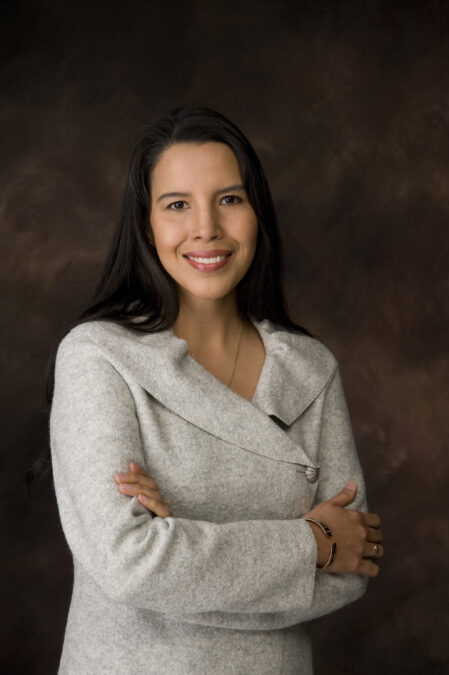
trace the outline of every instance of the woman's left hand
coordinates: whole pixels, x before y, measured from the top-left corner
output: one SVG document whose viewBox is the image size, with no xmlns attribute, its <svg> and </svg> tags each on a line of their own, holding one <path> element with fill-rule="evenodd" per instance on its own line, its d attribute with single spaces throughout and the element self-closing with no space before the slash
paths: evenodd
<svg viewBox="0 0 449 675">
<path fill-rule="evenodd" d="M 131 496 L 135 496 L 144 507 L 153 512 L 158 516 L 165 518 L 171 515 L 171 511 L 167 505 L 168 503 L 163 500 L 158 488 L 156 481 L 149 475 L 145 469 L 133 461 L 130 465 L 131 472 L 116 474 L 115 478 L 117 486 L 121 493 Z"/>
</svg>

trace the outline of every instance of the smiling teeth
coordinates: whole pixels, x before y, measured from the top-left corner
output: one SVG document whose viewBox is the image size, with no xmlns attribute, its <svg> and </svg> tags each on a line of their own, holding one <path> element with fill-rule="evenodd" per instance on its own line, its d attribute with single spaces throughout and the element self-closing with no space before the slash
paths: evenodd
<svg viewBox="0 0 449 675">
<path fill-rule="evenodd" d="M 219 256 L 212 258 L 203 258 L 187 256 L 186 257 L 192 260 L 202 263 L 210 264 L 219 262 L 225 259 L 226 259 L 227 256 L 223 255 L 224 256 Z"/>
</svg>

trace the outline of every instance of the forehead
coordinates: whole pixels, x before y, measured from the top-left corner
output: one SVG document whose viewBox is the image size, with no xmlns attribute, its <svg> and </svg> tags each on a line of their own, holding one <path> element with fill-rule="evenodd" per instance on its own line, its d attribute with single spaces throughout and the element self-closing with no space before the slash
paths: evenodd
<svg viewBox="0 0 449 675">
<path fill-rule="evenodd" d="M 156 189 L 163 184 L 170 183 L 170 187 L 182 189 L 192 185 L 197 178 L 212 185 L 223 180 L 232 179 L 241 179 L 240 168 L 235 153 L 226 143 L 208 141 L 204 143 L 177 143 L 165 150 L 161 155 L 152 172 L 152 187 Z"/>
</svg>

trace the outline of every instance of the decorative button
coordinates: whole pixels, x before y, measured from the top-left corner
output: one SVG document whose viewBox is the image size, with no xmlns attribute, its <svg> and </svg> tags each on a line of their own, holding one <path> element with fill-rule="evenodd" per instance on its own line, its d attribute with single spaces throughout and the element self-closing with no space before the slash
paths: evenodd
<svg viewBox="0 0 449 675">
<path fill-rule="evenodd" d="M 310 482 L 314 482 L 318 479 L 320 471 L 319 467 L 306 466 L 305 471 L 305 476 L 306 480 Z"/>
</svg>

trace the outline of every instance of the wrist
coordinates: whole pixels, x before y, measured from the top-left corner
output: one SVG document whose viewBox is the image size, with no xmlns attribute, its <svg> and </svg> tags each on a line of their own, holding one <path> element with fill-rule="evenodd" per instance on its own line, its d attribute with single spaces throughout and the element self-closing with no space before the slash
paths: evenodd
<svg viewBox="0 0 449 675">
<path fill-rule="evenodd" d="M 331 530 L 322 522 L 312 518 L 304 518 L 309 524 L 315 537 L 317 548 L 317 553 L 316 566 L 319 570 L 327 568 L 334 560 L 337 546 L 335 542 L 331 542 L 332 534 Z"/>
<path fill-rule="evenodd" d="M 319 526 L 312 522 L 307 521 L 314 535 L 316 543 L 317 553 L 316 564 L 317 568 L 324 566 L 328 558 L 328 553 L 325 553 L 329 547 L 328 543 L 327 538 L 324 534 Z"/>
</svg>

